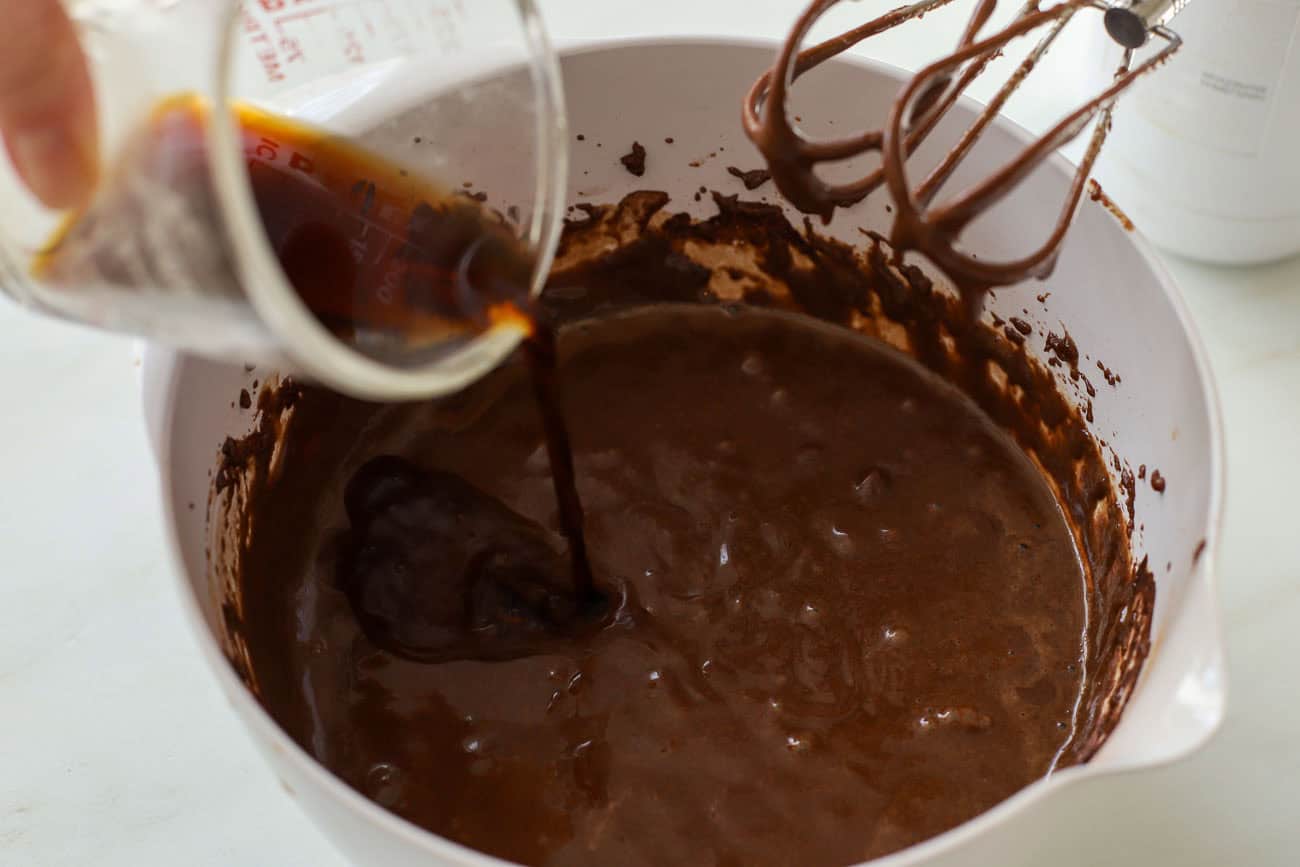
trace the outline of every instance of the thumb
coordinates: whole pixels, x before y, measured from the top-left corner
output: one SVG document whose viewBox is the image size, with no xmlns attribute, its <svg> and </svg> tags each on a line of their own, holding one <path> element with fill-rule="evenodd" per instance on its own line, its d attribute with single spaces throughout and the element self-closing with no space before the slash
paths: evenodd
<svg viewBox="0 0 1300 867">
<path fill-rule="evenodd" d="M 32 192 L 50 208 L 67 208 L 79 204 L 89 195 L 98 174 L 98 144 L 93 91 L 87 64 L 74 27 L 58 0 L 0 0 L 0 20 L 9 38 L 0 55 L 0 131 L 14 167 Z"/>
</svg>

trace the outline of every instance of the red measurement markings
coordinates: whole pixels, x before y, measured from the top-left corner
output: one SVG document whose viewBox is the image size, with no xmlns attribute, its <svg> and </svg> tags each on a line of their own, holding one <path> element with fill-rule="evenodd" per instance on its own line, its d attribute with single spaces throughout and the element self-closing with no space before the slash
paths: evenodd
<svg viewBox="0 0 1300 867">
<path fill-rule="evenodd" d="M 285 77 L 277 48 L 271 37 L 265 30 L 259 20 L 246 11 L 243 16 L 244 31 L 249 45 L 261 65 L 268 80 L 272 82 L 282 82 Z"/>
<path fill-rule="evenodd" d="M 344 40 L 343 47 L 345 56 L 352 62 L 358 64 L 362 64 L 366 62 L 364 49 L 362 42 L 353 30 L 349 28 L 343 31 L 342 35 Z"/>
<path fill-rule="evenodd" d="M 275 0 L 258 0 L 264 4 L 267 3 L 278 4 L 275 9 L 266 9 L 273 14 L 276 25 L 282 30 L 284 24 L 308 20 L 323 15 L 332 15 L 336 17 L 342 9 L 352 8 L 354 4 L 345 0 Z"/>
<path fill-rule="evenodd" d="M 320 0 L 258 0 L 258 4 L 264 12 L 272 13 L 279 12 L 290 8 L 307 6 L 311 5 L 320 6 Z M 326 0 L 326 4 L 330 6 L 336 5 L 330 0 Z"/>
</svg>

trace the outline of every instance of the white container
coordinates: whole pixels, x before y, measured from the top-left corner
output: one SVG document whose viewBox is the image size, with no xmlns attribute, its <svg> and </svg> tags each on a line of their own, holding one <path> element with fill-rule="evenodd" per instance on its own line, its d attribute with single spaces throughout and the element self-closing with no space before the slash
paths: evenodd
<svg viewBox="0 0 1300 867">
<path fill-rule="evenodd" d="M 1035 865 L 1036 839 L 1051 830 L 1031 818 L 1031 807 L 1081 780 L 1171 761 L 1201 746 L 1222 720 L 1226 689 L 1213 586 L 1223 486 L 1223 455 L 1218 405 L 1207 364 L 1179 294 L 1141 237 L 1123 229 L 1106 209 L 1086 200 L 1052 281 L 1046 310 L 1034 300 L 1042 283 L 1000 290 L 992 309 L 1007 317 L 1029 307 L 1045 328 L 1066 324 L 1082 351 L 1103 359 L 1124 378 L 1120 388 L 1101 387 L 1094 403 L 1095 429 L 1126 459 L 1161 468 L 1171 495 L 1159 496 L 1144 485 L 1137 494 L 1137 520 L 1145 526 L 1134 553 L 1158 565 L 1151 654 L 1115 733 L 1090 764 L 1056 773 L 960 828 L 877 862 L 881 865 Z M 232 395 L 268 373 L 157 352 L 149 353 L 145 373 L 145 402 L 159 462 L 168 529 L 184 604 L 216 677 L 277 775 L 327 836 L 356 863 L 400 867 L 501 864 L 404 822 L 336 779 L 281 731 L 239 680 L 219 648 L 219 589 L 208 585 L 205 512 L 187 505 L 207 502 L 211 470 L 222 438 L 248 430 L 251 416 L 231 406 Z M 574 145 L 573 201 L 608 201 L 639 188 L 666 189 L 674 198 L 670 207 L 712 213 L 712 203 L 693 201 L 700 185 L 741 192 L 724 167 L 761 165 L 738 125 L 740 96 L 774 56 L 774 43 L 653 40 L 589 46 L 563 57 L 575 127 L 586 139 Z M 842 59 L 823 71 L 825 100 L 800 103 L 806 117 L 835 116 L 841 107 L 834 94 L 850 92 L 865 111 L 881 112 L 899 89 L 900 72 L 878 65 Z M 977 248 L 1025 222 L 1046 223 L 1056 213 L 1072 172 L 1062 159 L 1035 174 L 1018 213 L 982 220 L 971 228 Z M 1025 134 L 1001 120 L 989 131 L 990 146 L 955 179 L 959 186 L 1024 144 Z M 859 240 L 858 226 L 884 227 L 885 201 L 875 196 L 836 218 L 829 231 L 845 240 Z M 633 179 L 617 160 L 634 139 L 651 151 L 646 176 Z M 964 103 L 956 122 L 969 122 L 972 109 Z"/>
<path fill-rule="evenodd" d="M 1184 46 L 1169 64 L 1141 82 L 1119 102 L 1113 128 L 1096 173 L 1107 192 L 1155 244 L 1192 259 L 1225 264 L 1261 263 L 1300 253 L 1300 48 L 1295 47 L 1300 26 L 1300 0 L 1202 0 L 1191 3 L 1169 25 L 1184 38 Z M 1093 88 L 1117 67 L 1119 51 L 1099 26 L 1092 35 Z"/>
</svg>

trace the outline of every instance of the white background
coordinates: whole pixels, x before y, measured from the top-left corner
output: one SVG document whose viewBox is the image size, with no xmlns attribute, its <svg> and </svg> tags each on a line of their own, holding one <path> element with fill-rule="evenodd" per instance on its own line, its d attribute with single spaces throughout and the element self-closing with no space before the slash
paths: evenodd
<svg viewBox="0 0 1300 867">
<path fill-rule="evenodd" d="M 334 867 L 341 864 L 264 767 L 216 688 L 182 622 L 165 558 L 154 474 L 141 420 L 135 355 L 130 341 L 31 317 L 0 300 L 0 775 L 0 865 L 246 865 Z M 1295 493 L 1300 487 L 1300 260 L 1247 270 L 1216 269 L 1170 260 L 1209 348 L 1225 406 L 1229 457 L 1228 515 L 1220 565 L 1222 609 L 1230 660 L 1229 714 L 1223 730 L 1203 752 L 1173 767 L 1080 784 L 1020 819 L 1053 839 L 1040 863 L 1058 865 L 1300 864 L 1300 519 Z M 619 35 L 697 33 L 774 37 L 787 27 L 803 0 L 542 0 L 552 31 L 560 41 Z M 1029 127 L 1041 127 L 1069 96 L 1068 81 L 1082 79 L 1087 58 L 1069 45 L 1010 113 Z M 868 54 L 913 67 L 952 41 L 953 20 L 928 18 L 924 25 L 871 46 Z M 860 15 L 885 6 L 880 2 L 844 5 Z"/>
</svg>

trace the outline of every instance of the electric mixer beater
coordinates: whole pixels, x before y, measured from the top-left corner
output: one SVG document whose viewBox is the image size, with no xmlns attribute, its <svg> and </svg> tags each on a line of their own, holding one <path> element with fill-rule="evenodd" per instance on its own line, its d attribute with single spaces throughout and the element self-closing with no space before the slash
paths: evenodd
<svg viewBox="0 0 1300 867">
<path fill-rule="evenodd" d="M 1050 273 L 1110 128 L 1112 109 L 1118 97 L 1138 80 L 1167 61 L 1181 45 L 1181 39 L 1166 26 L 1188 0 L 1124 0 L 1112 5 L 1099 0 L 1067 0 L 1043 9 L 1036 0 L 1028 0 L 1007 27 L 989 36 L 980 36 L 996 8 L 996 0 L 978 0 L 953 53 L 917 72 L 900 92 L 883 127 L 836 140 L 813 141 L 805 136 L 788 110 L 789 92 L 797 79 L 825 61 L 874 36 L 950 4 L 953 0 L 924 0 L 894 9 L 850 31 L 800 51 L 812 27 L 840 0 L 815 0 L 798 20 L 772 69 L 758 80 L 744 102 L 744 130 L 764 154 L 780 191 L 797 209 L 829 220 L 835 208 L 854 204 L 885 185 L 896 207 L 891 242 L 897 251 L 911 250 L 925 255 L 955 281 L 984 289 Z M 1010 161 L 970 188 L 937 204 L 938 195 L 992 121 L 1077 14 L 1099 12 L 1107 32 L 1124 48 L 1123 59 L 1109 87 L 1070 113 Z M 1005 197 L 1051 154 L 1083 133 L 1091 123 L 1094 128 L 1057 219 L 1044 243 L 1026 255 L 1006 261 L 987 261 L 959 247 L 960 236 L 969 223 Z M 909 175 L 908 160 L 964 92 L 1015 39 L 1038 32 L 1037 42 L 942 159 L 918 183 Z M 873 152 L 880 153 L 881 165 L 855 181 L 832 183 L 816 175 L 816 167 Z M 1135 53 L 1153 38 L 1162 46 L 1139 62 Z"/>
</svg>

